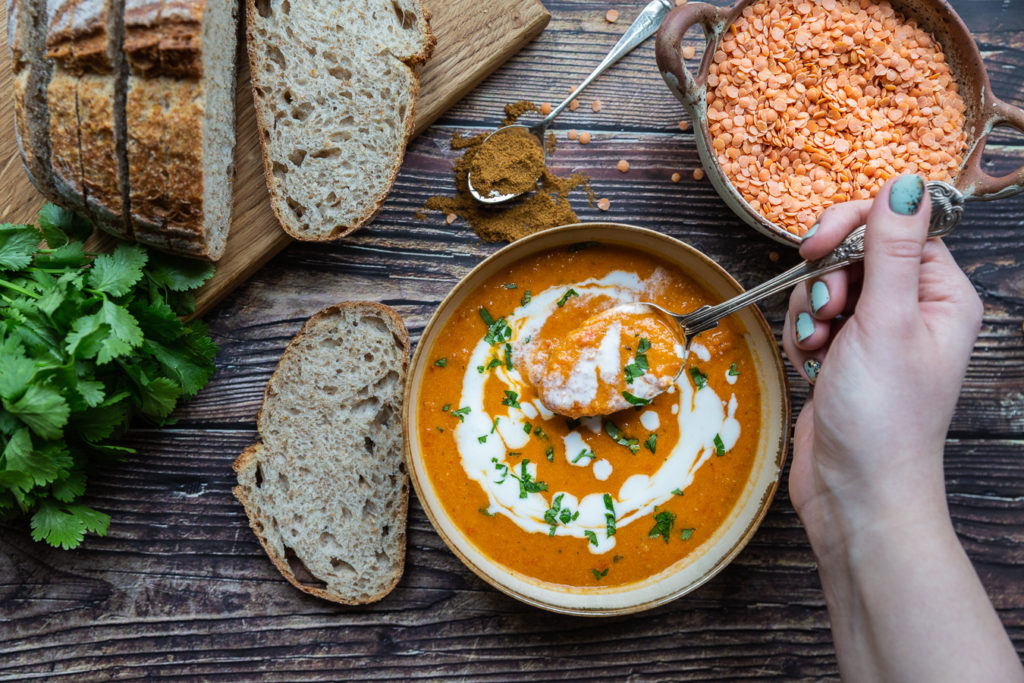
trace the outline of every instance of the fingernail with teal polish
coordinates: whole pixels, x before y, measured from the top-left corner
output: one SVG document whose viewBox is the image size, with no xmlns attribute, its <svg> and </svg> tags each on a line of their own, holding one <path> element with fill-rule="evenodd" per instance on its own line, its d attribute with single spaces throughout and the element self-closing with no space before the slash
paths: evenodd
<svg viewBox="0 0 1024 683">
<path fill-rule="evenodd" d="M 814 321 L 810 314 L 802 311 L 797 318 L 796 325 L 797 341 L 800 342 L 804 341 L 812 335 L 814 331 Z"/>
<path fill-rule="evenodd" d="M 908 216 L 916 214 L 922 204 L 925 188 L 924 182 L 918 175 L 907 175 L 900 178 L 892 185 L 889 198 L 890 208 L 896 213 Z"/>
<path fill-rule="evenodd" d="M 816 380 L 822 364 L 817 359 L 810 359 L 804 362 L 804 370 L 809 382 L 814 383 Z"/>
<path fill-rule="evenodd" d="M 815 223 L 804 235 L 802 239 L 806 240 L 813 236 L 817 231 L 819 227 L 819 223 Z"/>
<path fill-rule="evenodd" d="M 810 294 L 810 299 L 812 310 L 816 313 L 830 301 L 830 294 L 827 286 L 823 281 L 819 280 L 813 283 Z"/>
</svg>

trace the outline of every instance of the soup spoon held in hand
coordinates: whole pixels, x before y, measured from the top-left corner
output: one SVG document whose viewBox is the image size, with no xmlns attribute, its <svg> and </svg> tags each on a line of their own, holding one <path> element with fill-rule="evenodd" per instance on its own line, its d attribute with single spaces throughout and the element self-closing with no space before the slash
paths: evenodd
<svg viewBox="0 0 1024 683">
<path fill-rule="evenodd" d="M 643 368 L 659 381 L 645 383 L 641 392 L 634 388 L 635 395 L 622 387 L 611 387 L 615 392 L 606 391 L 588 405 L 572 405 L 573 412 L 579 415 L 609 414 L 635 405 L 645 405 L 657 395 L 664 392 L 685 369 L 690 346 L 697 335 L 715 327 L 722 318 L 776 293 L 786 290 L 801 282 L 864 260 L 865 227 L 861 226 L 849 234 L 839 246 L 828 255 L 815 261 L 805 261 L 777 276 L 725 302 L 712 306 L 706 305 L 690 313 L 683 314 L 671 312 L 654 303 L 640 302 L 617 306 L 592 316 L 590 321 L 604 320 L 613 321 L 636 315 L 638 309 L 644 309 L 652 317 L 674 332 L 681 351 L 680 357 Z M 932 211 L 928 233 L 929 238 L 943 237 L 953 231 L 959 223 L 963 211 L 964 195 L 946 182 L 932 181 L 926 184 L 932 203 Z M 545 383 L 538 390 L 545 405 Z M 601 333 L 592 333 L 590 339 L 602 339 Z M 578 336 L 574 330 L 567 339 L 576 340 Z M 667 374 L 672 377 L 672 382 L 660 381 Z M 552 403 L 560 398 L 552 392 Z M 630 381 L 623 376 L 623 382 Z"/>
<path fill-rule="evenodd" d="M 652 0 L 641 12 L 637 18 L 604 59 L 582 83 L 563 101 L 559 104 L 541 121 L 531 126 L 514 124 L 500 128 L 489 135 L 483 141 L 484 146 L 493 137 L 511 129 L 523 129 L 539 139 L 542 154 L 545 150 L 545 134 L 557 116 L 596 78 L 658 30 L 664 18 L 676 6 L 672 0 Z M 499 204 L 521 196 L 524 192 L 504 194 L 495 189 L 483 195 L 474 188 L 472 172 L 469 174 L 468 183 L 470 193 L 476 201 L 486 204 Z"/>
</svg>

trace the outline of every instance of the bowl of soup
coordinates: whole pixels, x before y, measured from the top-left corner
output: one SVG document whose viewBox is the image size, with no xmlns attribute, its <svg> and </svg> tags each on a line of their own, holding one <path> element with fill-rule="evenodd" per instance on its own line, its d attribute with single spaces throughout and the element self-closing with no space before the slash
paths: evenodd
<svg viewBox="0 0 1024 683">
<path fill-rule="evenodd" d="M 550 410 L 538 396 L 536 362 L 564 352 L 563 340 L 595 313 L 644 300 L 681 313 L 737 295 L 743 288 L 719 266 L 686 243 L 650 230 L 621 224 L 595 223 L 559 227 L 519 240 L 489 257 L 463 278 L 436 310 L 417 346 L 406 387 L 404 417 L 407 467 L 419 499 L 436 531 L 461 562 L 494 587 L 526 603 L 555 612 L 596 616 L 633 612 L 653 607 L 695 590 L 727 565 L 752 537 L 774 496 L 788 448 L 790 409 L 783 364 L 774 336 L 758 308 L 746 308 L 696 339 L 686 354 L 685 368 L 663 394 L 610 415 L 569 418 Z M 607 358 L 628 358 L 632 378 L 642 376 L 651 344 L 639 334 L 615 336 Z M 583 392 L 592 378 L 579 376 Z"/>
</svg>

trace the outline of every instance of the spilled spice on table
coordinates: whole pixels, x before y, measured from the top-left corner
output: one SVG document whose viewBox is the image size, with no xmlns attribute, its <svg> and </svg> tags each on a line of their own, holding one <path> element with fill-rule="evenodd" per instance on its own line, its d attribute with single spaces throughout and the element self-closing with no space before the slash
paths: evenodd
<svg viewBox="0 0 1024 683">
<path fill-rule="evenodd" d="M 481 194 L 487 194 L 485 187 L 507 192 L 506 183 L 522 180 L 522 173 L 493 166 L 523 160 L 527 173 L 534 173 L 528 165 L 531 153 L 497 146 L 488 150 L 481 149 L 489 132 L 466 138 L 456 132 L 451 141 L 451 149 L 465 151 L 454 164 L 456 193 L 455 197 L 435 196 L 426 201 L 425 209 L 457 215 L 469 223 L 479 237 L 486 241 L 512 241 L 541 230 L 580 221 L 568 200 L 569 193 L 578 188 L 583 188 L 592 204 L 594 200 L 588 177 L 579 172 L 562 178 L 553 173 L 540 161 L 539 172 L 529 186 L 531 192 L 522 198 L 498 205 L 484 205 L 475 201 L 469 193 L 468 177 L 471 170 L 474 176 L 474 185 Z M 506 105 L 504 125 L 510 125 L 525 113 L 539 111 L 534 103 L 523 101 Z M 528 140 L 518 135 L 509 137 L 506 142 L 532 145 L 539 150 L 536 139 L 527 133 Z M 548 151 L 554 151 L 555 140 L 553 133 L 548 140 Z"/>
</svg>

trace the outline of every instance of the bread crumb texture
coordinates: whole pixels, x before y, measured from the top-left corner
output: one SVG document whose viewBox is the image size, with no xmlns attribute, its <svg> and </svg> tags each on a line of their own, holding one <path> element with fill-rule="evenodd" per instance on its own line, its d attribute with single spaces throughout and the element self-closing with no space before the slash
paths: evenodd
<svg viewBox="0 0 1024 683">
<path fill-rule="evenodd" d="M 233 490 L 246 509 L 252 527 L 272 561 L 293 585 L 319 597 L 351 605 L 380 600 L 399 582 L 404 564 L 408 482 L 403 460 L 402 396 L 410 342 L 403 323 L 392 310 L 378 304 L 356 303 L 329 307 L 312 317 L 288 347 L 267 386 L 258 428 L 263 442 L 247 449 L 234 463 L 239 485 Z"/>
<path fill-rule="evenodd" d="M 418 77 L 412 67 L 427 60 L 434 43 L 426 15 L 418 0 L 348 0 L 325 4 L 308 0 L 250 0 L 255 6 L 248 19 L 249 47 L 255 100 L 266 160 L 266 172 L 274 208 L 284 228 L 295 238 L 311 240 L 331 239 L 343 236 L 371 219 L 387 196 L 402 161 L 414 118 L 414 100 L 418 90 Z"/>
</svg>

